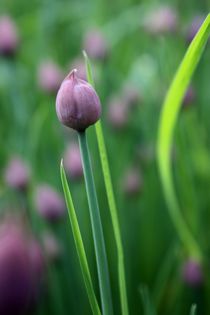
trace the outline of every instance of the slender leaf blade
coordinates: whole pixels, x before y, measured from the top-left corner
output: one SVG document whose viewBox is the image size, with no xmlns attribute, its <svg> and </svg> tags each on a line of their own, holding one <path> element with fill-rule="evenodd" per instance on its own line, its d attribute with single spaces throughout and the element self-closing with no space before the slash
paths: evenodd
<svg viewBox="0 0 210 315">
<path fill-rule="evenodd" d="M 188 250 L 190 255 L 200 260 L 202 255 L 198 245 L 184 221 L 178 203 L 173 185 L 170 155 L 174 129 L 178 118 L 178 115 L 186 90 L 194 72 L 199 61 L 210 33 L 210 14 L 208 14 L 200 29 L 189 47 L 179 67 L 166 96 L 163 106 L 160 119 L 159 126 L 157 146 L 157 153 L 158 165 L 163 188 L 169 212 L 180 238 Z"/>
<path fill-rule="evenodd" d="M 79 226 L 72 198 L 71 193 L 69 189 L 65 172 L 63 165 L 63 163 L 61 160 L 60 171 L 61 179 L 64 193 L 67 207 L 70 221 L 72 229 L 74 239 L 78 256 L 82 272 L 86 288 L 90 304 L 94 315 L 101 315 L 101 313 L 96 297 L 90 273 L 86 255 L 84 246 Z"/>
</svg>

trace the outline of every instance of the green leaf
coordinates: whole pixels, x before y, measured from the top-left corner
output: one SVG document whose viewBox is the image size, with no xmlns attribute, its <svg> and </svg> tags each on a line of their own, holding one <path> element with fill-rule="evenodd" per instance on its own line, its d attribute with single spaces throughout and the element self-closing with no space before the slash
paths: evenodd
<svg viewBox="0 0 210 315">
<path fill-rule="evenodd" d="M 191 306 L 190 315 L 196 315 L 197 311 L 197 307 L 196 304 L 194 304 Z"/>
<path fill-rule="evenodd" d="M 71 194 L 69 189 L 65 172 L 63 165 L 63 163 L 61 160 L 60 171 L 62 184 L 66 202 L 67 207 L 70 221 L 72 229 L 74 239 L 78 256 L 82 272 L 86 288 L 90 304 L 94 315 L 101 315 L 101 312 L 95 295 L 92 281 L 90 273 L 86 255 L 84 246 L 79 226 L 74 206 Z"/>
<path fill-rule="evenodd" d="M 127 296 L 126 287 L 125 273 L 124 260 L 123 247 L 121 237 L 120 228 L 116 203 L 113 188 L 109 164 L 107 154 L 105 142 L 103 132 L 101 121 L 100 120 L 95 124 L 95 128 L 100 157 L 105 186 L 111 217 L 114 233 L 116 243 L 118 258 L 118 276 L 120 295 L 121 307 L 122 315 L 128 315 L 129 313 Z M 94 87 L 94 82 L 93 78 L 91 65 L 88 56 L 84 50 L 83 53 L 85 59 L 88 82 Z"/>
<path fill-rule="evenodd" d="M 191 256 L 192 256 L 196 259 L 200 260 L 202 255 L 199 246 L 191 233 L 182 216 L 176 196 L 173 184 L 170 154 L 173 137 L 174 129 L 178 118 L 178 114 L 185 94 L 190 81 L 202 54 L 210 33 L 210 15 L 209 13 L 188 49 L 181 63 L 169 89 L 164 102 L 160 118 L 157 145 L 157 151 L 158 165 L 164 193 L 170 215 L 179 236 Z"/>
</svg>

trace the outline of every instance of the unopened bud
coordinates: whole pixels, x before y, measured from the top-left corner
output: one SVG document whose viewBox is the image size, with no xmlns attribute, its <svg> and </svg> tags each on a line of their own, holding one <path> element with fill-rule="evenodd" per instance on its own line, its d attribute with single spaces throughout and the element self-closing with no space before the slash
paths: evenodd
<svg viewBox="0 0 210 315">
<path fill-rule="evenodd" d="M 69 145 L 65 153 L 64 158 L 64 163 L 65 169 L 68 175 L 73 179 L 77 179 L 81 178 L 83 174 L 83 170 L 81 157 L 80 152 L 79 145 L 75 143 L 73 143 Z"/>
<path fill-rule="evenodd" d="M 171 7 L 167 6 L 163 6 L 150 13 L 146 18 L 144 28 L 150 33 L 156 35 L 165 33 L 170 32 L 174 32 L 177 28 L 178 20 L 177 13 Z"/>
<path fill-rule="evenodd" d="M 128 170 L 125 176 L 123 186 L 124 184 L 124 191 L 127 195 L 132 196 L 136 195 L 141 192 L 143 185 L 143 180 L 139 173 L 138 169 L 135 169 L 133 168 Z"/>
<path fill-rule="evenodd" d="M 50 61 L 46 61 L 48 62 L 43 63 L 39 66 L 38 73 L 38 83 L 41 89 L 46 92 L 49 93 L 56 93 L 58 90 L 61 84 L 63 76 L 61 69 L 54 63 Z"/>
<path fill-rule="evenodd" d="M 95 29 L 88 31 L 84 39 L 84 49 L 90 57 L 91 58 L 95 59 L 102 60 L 106 58 L 108 53 L 108 49 L 106 41 L 103 35 L 99 29 Z"/>
<path fill-rule="evenodd" d="M 128 121 L 128 110 L 127 103 L 121 100 L 116 98 L 117 99 L 112 99 L 109 104 L 108 115 L 108 120 L 112 127 L 116 129 L 122 129 L 127 125 Z"/>
<path fill-rule="evenodd" d="M 202 269 L 200 263 L 194 260 L 190 259 L 191 260 L 186 261 L 183 266 L 182 273 L 183 279 L 186 284 L 193 287 L 201 285 L 203 278 Z"/>
<path fill-rule="evenodd" d="M 99 98 L 97 94 L 91 85 L 85 81 L 80 79 L 76 75 L 76 70 L 73 70 L 66 78 L 61 85 L 57 95 L 56 102 L 56 110 L 58 118 L 63 124 L 78 131 L 84 131 L 88 127 L 96 122 L 100 118 L 101 110 L 101 106 Z"/>
<path fill-rule="evenodd" d="M 9 16 L 4 16 L 0 17 L 0 54 L 4 55 L 5 56 L 9 56 L 14 55 L 17 49 L 19 42 L 16 26 L 13 21 Z"/>
<path fill-rule="evenodd" d="M 15 158 L 12 158 L 6 168 L 5 173 L 5 181 L 8 186 L 14 189 L 21 190 L 19 191 L 23 191 L 27 188 L 29 181 L 29 172 L 27 167 L 21 159 L 17 157 L 13 157 Z"/>
<path fill-rule="evenodd" d="M 41 216 L 47 220 L 52 221 L 58 220 L 60 218 L 64 216 L 65 212 L 65 206 L 63 198 L 61 197 L 59 193 L 49 186 L 44 184 L 39 186 L 38 187 L 36 191 L 35 200 L 37 210 Z"/>
</svg>

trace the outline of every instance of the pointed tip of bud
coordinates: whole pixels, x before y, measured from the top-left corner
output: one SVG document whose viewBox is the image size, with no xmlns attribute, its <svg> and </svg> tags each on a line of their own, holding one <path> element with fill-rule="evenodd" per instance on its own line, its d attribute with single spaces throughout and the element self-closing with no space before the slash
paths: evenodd
<svg viewBox="0 0 210 315">
<path fill-rule="evenodd" d="M 73 69 L 73 71 L 72 69 L 68 75 L 67 75 L 66 79 L 72 79 L 70 78 L 74 79 L 77 72 L 77 69 Z"/>
</svg>

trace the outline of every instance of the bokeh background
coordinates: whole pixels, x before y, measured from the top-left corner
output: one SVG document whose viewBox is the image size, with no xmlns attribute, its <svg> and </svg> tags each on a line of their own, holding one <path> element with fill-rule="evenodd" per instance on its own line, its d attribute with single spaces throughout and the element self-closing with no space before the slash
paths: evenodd
<svg viewBox="0 0 210 315">
<path fill-rule="evenodd" d="M 98 293 L 97 277 L 89 215 L 76 133 L 60 125 L 56 116 L 55 105 L 56 93 L 62 81 L 71 69 L 77 68 L 79 77 L 85 79 L 84 64 L 82 50 L 86 50 L 91 61 L 97 91 L 100 97 L 103 109 L 102 120 L 116 199 L 118 206 L 124 249 L 130 314 L 188 314 L 192 303 L 198 304 L 198 314 L 209 314 L 210 246 L 210 193 L 210 143 L 209 139 L 210 95 L 209 87 L 210 59 L 208 44 L 184 101 L 175 134 L 175 140 L 171 155 L 173 160 L 175 187 L 184 217 L 191 228 L 202 249 L 206 263 L 205 271 L 189 257 L 179 241 L 166 208 L 156 161 L 156 145 L 159 116 L 164 97 L 174 74 L 190 42 L 210 7 L 209 0 L 134 1 L 130 0 L 107 1 L 103 0 L 61 0 L 29 1 L 1 0 L 0 5 L 0 251 L 0 314 L 37 314 L 42 315 L 91 314 L 64 202 L 59 171 L 60 160 L 64 157 L 64 162 L 80 225 L 95 287 Z M 108 255 L 115 314 L 120 314 L 116 249 L 102 175 L 94 128 L 87 130 Z M 142 287 L 149 295 L 153 313 L 144 313 L 141 293 Z"/>
</svg>

